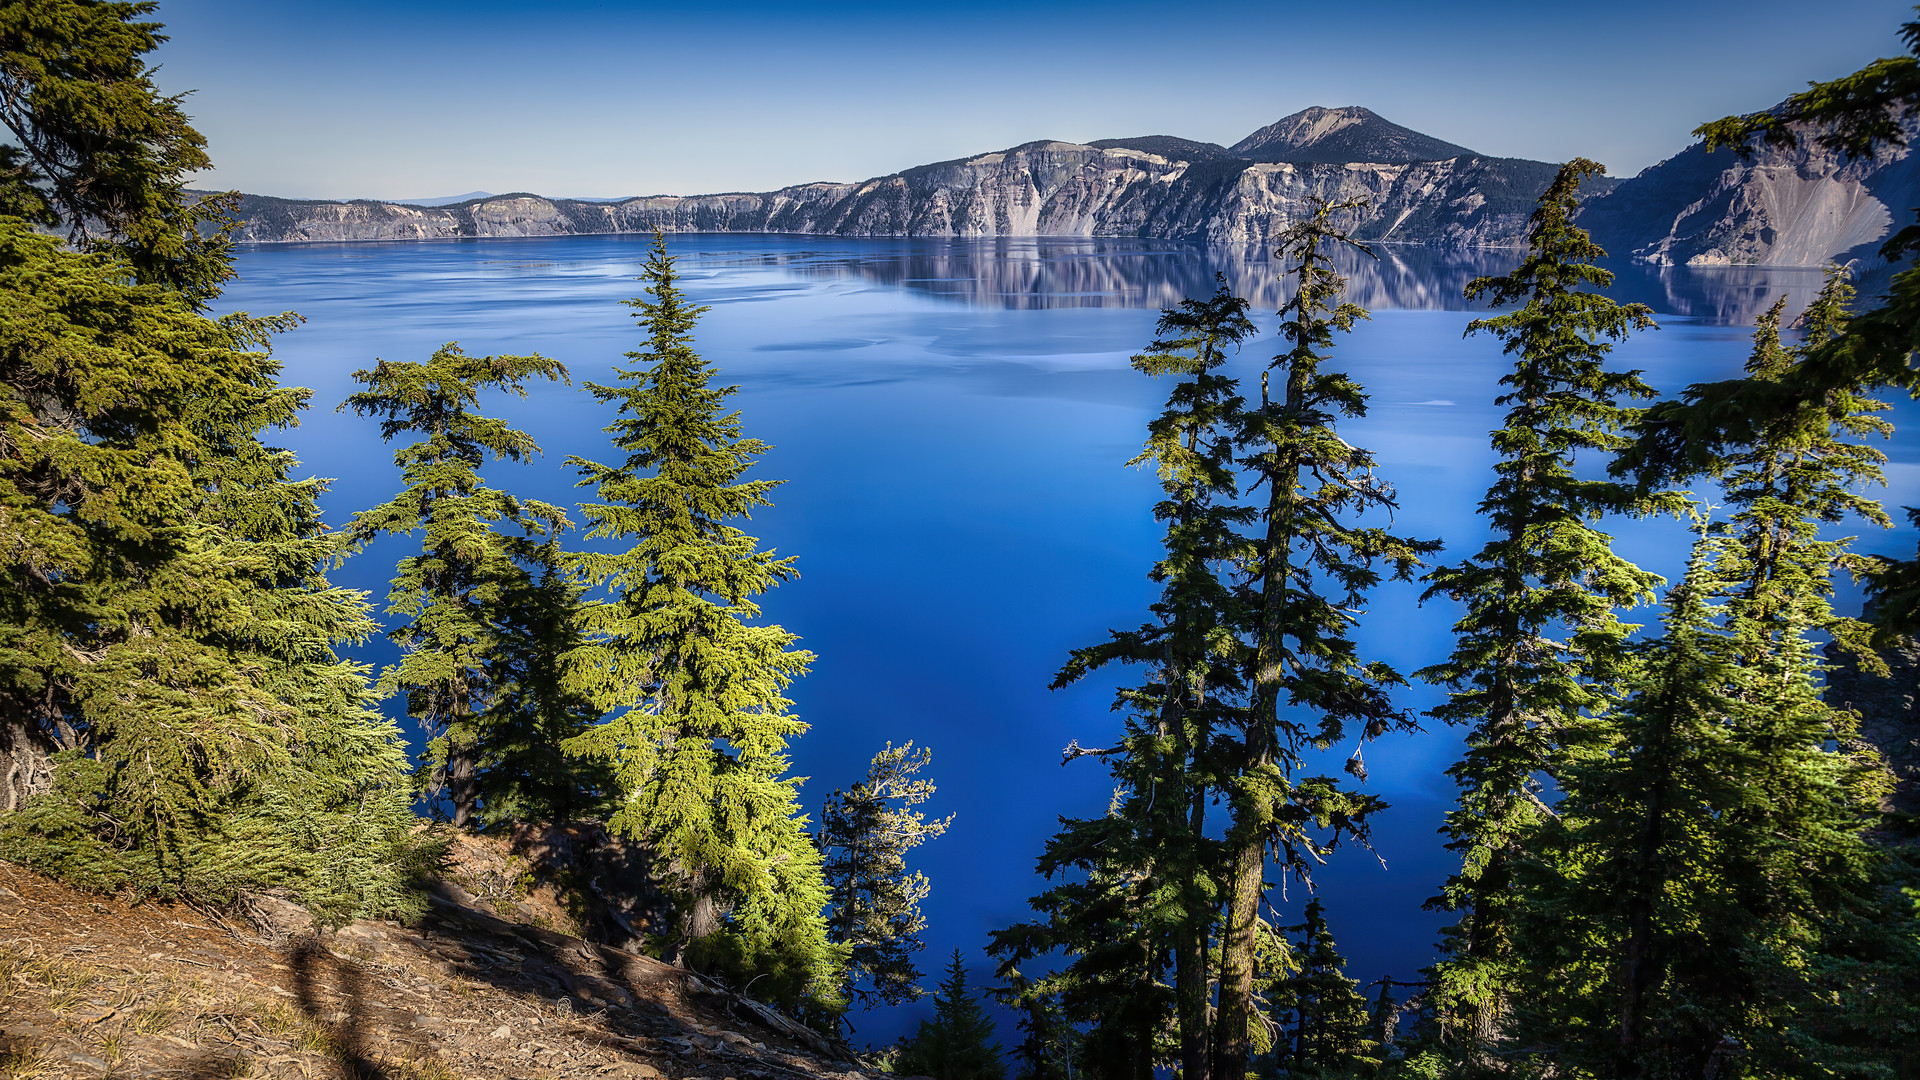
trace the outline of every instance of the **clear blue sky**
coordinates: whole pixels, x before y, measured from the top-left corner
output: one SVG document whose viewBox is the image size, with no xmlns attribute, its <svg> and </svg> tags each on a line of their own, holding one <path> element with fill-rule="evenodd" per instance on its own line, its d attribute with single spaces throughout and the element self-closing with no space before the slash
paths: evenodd
<svg viewBox="0 0 1920 1080">
<path fill-rule="evenodd" d="M 1041 138 L 1078 140 L 1161 133 L 1225 143 L 1308 105 L 1365 105 L 1393 121 L 1485 153 L 1557 161 L 1584 154 L 1628 175 L 1681 149 L 1700 121 L 1768 106 L 1806 84 L 1901 51 L 1894 32 L 1911 8 L 1889 0 L 1658 0 L 1331 4 L 1298 0 L 1062 3 L 961 0 L 940 4 L 844 2 L 680 4 L 589 3 L 163 0 L 159 13 L 175 39 L 159 52 L 163 88 L 197 91 L 188 104 L 218 166 L 201 184 L 301 197 L 428 197 L 477 189 L 596 196 L 759 190 L 816 179 L 853 180 Z"/>
</svg>

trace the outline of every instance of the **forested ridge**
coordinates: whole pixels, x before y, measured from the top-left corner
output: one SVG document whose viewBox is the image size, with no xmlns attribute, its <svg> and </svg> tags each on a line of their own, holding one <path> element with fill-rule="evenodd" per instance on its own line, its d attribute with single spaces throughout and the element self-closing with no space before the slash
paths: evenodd
<svg viewBox="0 0 1920 1080">
<path fill-rule="evenodd" d="M 548 464 L 531 437 L 491 413 L 569 371 L 542 354 L 471 356 L 454 341 L 417 360 L 376 360 L 337 404 L 282 384 L 271 344 L 299 315 L 210 315 L 231 272 L 232 199 L 186 191 L 208 157 L 179 100 L 159 93 L 145 58 L 164 40 L 150 1 L 14 0 L 0 6 L 0 495 L 0 858 L 85 892 L 221 914 L 292 901 L 321 930 L 371 918 L 417 924 L 473 841 L 538 845 L 586 956 L 650 956 L 839 1039 L 856 1011 L 932 997 L 934 1015 L 867 1065 L 942 1080 L 1474 1077 L 1910 1077 L 1920 1075 L 1920 849 L 1909 789 L 1825 681 L 1835 662 L 1870 680 L 1920 631 L 1920 563 L 1862 556 L 1839 531 L 1894 523 L 1879 501 L 1888 392 L 1920 393 L 1920 269 L 1863 300 L 1843 266 L 1791 323 L 1781 299 L 1756 324 L 1743 378 L 1689 387 L 1671 401 L 1610 354 L 1655 314 L 1609 298 L 1603 250 L 1575 221 L 1596 162 L 1567 162 L 1533 208 L 1520 265 L 1465 289 L 1486 311 L 1467 334 L 1509 358 L 1476 552 L 1396 531 L 1394 480 L 1349 436 L 1369 391 L 1339 366 L 1341 338 L 1367 317 L 1335 266 L 1365 246 L 1364 202 L 1319 200 L 1274 239 L 1287 278 L 1277 340 L 1266 342 L 1227 283 L 1167 310 L 1132 366 L 1167 392 L 1134 459 L 1159 479 L 1157 597 L 1138 620 L 1064 657 L 1054 687 L 1121 670 L 1116 741 L 1066 748 L 1067 765 L 1108 769 L 1114 793 L 1103 814 L 1064 820 L 1039 857 L 1032 918 L 992 934 L 997 984 L 977 987 L 957 951 L 935 992 L 920 985 L 927 878 L 910 868 L 914 847 L 966 822 L 938 813 L 932 749 L 890 742 L 810 821 L 789 756 L 809 728 L 788 694 L 815 658 L 760 605 L 805 565 L 744 531 L 779 492 L 720 372 L 696 348 L 701 317 L 660 234 L 639 273 L 634 349 L 577 403 L 609 436 L 603 453 Z M 1283 926 L 1273 898 L 1369 851 L 1385 801 L 1367 789 L 1367 742 L 1450 725 L 1465 735 L 1443 834 L 1459 865 L 1427 903 L 1453 920 L 1418 980 L 1349 974 L 1319 898 Z M 1703 124 L 1706 145 L 1734 154 L 1805 138 L 1853 157 L 1900 145 L 1920 95 L 1920 23 L 1910 23 L 1906 54 L 1810 89 L 1775 111 Z M 321 519 L 325 486 L 273 440 L 315 405 L 352 413 L 392 449 L 399 489 L 336 530 Z M 1399 671 L 1363 647 L 1369 595 L 1395 580 L 1458 613 L 1451 654 Z M 1653 515 L 1684 521 L 1693 546 L 1682 579 L 1668 583 L 1615 552 L 1607 521 Z M 383 604 L 328 577 L 380 537 L 404 547 Z M 582 501 L 565 507 L 514 495 L 514 470 L 558 467 L 575 477 Z M 1859 618 L 1833 607 L 1837 574 L 1864 580 L 1874 601 Z M 384 632 L 400 658 L 377 672 L 346 651 Z M 1442 688 L 1445 702 L 1423 715 L 1398 703 L 1413 679 Z M 1270 350 L 1256 386 L 1226 373 L 1231 355 Z M 1888 241 L 1889 261 L 1920 247 L 1918 223 Z M 1003 1007 L 1020 1039 L 1003 1048 L 987 1001 Z"/>
</svg>

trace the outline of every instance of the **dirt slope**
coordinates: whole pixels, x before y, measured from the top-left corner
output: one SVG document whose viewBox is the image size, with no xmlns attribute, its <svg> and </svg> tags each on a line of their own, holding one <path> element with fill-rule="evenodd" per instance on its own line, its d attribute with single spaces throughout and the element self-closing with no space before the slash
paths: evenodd
<svg viewBox="0 0 1920 1080">
<path fill-rule="evenodd" d="M 80 893 L 10 864 L 0 863 L 0 1075 L 27 1080 L 57 1077 L 299 1078 L 350 1077 L 410 1080 L 493 1077 L 551 1080 L 585 1077 L 865 1080 L 869 1075 L 841 1047 L 683 969 L 488 912 L 458 885 L 443 885 L 419 928 L 364 921 L 314 936 L 291 905 L 260 913 L 277 934 L 194 909 L 153 903 L 135 906 Z"/>
</svg>

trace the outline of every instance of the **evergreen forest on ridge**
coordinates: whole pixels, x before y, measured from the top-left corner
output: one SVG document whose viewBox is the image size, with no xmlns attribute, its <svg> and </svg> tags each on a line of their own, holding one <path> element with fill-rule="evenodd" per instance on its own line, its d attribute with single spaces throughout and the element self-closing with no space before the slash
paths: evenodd
<svg viewBox="0 0 1920 1080">
<path fill-rule="evenodd" d="M 1742 378 L 1665 392 L 1614 361 L 1614 346 L 1656 325 L 1651 308 L 1610 299 L 1604 251 L 1575 219 L 1603 166 L 1567 161 L 1533 207 L 1518 266 L 1468 284 L 1472 342 L 1505 358 L 1477 551 L 1397 531 L 1395 478 L 1348 438 L 1370 392 L 1341 367 L 1341 339 L 1367 317 L 1336 267 L 1374 254 L 1355 232 L 1364 204 L 1320 199 L 1273 234 L 1286 297 L 1270 340 L 1226 281 L 1167 310 L 1130 364 L 1166 398 L 1131 461 L 1159 483 L 1152 605 L 1060 660 L 1054 688 L 1121 672 L 1113 741 L 1065 748 L 1068 766 L 1111 774 L 1105 812 L 1062 821 L 1038 858 L 1029 917 L 993 932 L 994 984 L 978 985 L 959 952 L 930 974 L 915 848 L 965 824 L 939 804 L 938 751 L 901 732 L 810 819 L 789 756 L 809 727 L 789 695 L 816 657 L 761 607 L 804 563 L 748 533 L 781 485 L 723 375 L 698 349 L 701 319 L 666 235 L 656 232 L 632 300 L 633 345 L 608 382 L 581 381 L 574 409 L 608 436 L 601 453 L 553 462 L 500 409 L 573 375 L 547 355 L 472 355 L 452 341 L 427 356 L 372 362 L 338 403 L 284 383 L 272 344 L 300 315 L 211 314 L 233 271 L 236 196 L 188 191 L 210 159 L 179 98 L 161 94 L 146 58 L 166 39 L 151 0 L 0 0 L 0 440 L 0 859 L 92 893 L 221 913 L 262 895 L 296 901 L 324 925 L 419 918 L 455 838 L 575 828 L 622 867 L 569 882 L 617 946 L 685 968 L 840 1040 L 863 1011 L 931 999 L 931 1018 L 862 1065 L 937 1080 L 1438 1080 L 1442 1078 L 1920 1078 L 1920 829 L 1901 778 L 1826 684 L 1843 663 L 1872 679 L 1920 633 L 1920 564 L 1854 552 L 1847 528 L 1920 528 L 1920 512 L 1880 504 L 1889 395 L 1920 396 L 1920 268 L 1867 295 L 1843 265 L 1792 319 L 1783 296 L 1756 321 Z M 1442 835 L 1456 867 L 1426 903 L 1450 922 L 1415 981 L 1349 971 L 1314 883 L 1324 867 L 1369 859 L 1374 827 L 1394 809 L 1367 787 L 1366 743 L 1450 727 L 1465 738 Z M 1705 147 L 1732 156 L 1806 139 L 1856 159 L 1899 148 L 1920 97 L 1920 21 L 1901 28 L 1908 52 L 1806 90 L 1776 110 L 1702 124 Z M 322 521 L 323 482 L 275 440 L 308 409 L 340 409 L 391 450 L 399 486 L 336 529 Z M 1456 612 L 1451 651 L 1400 671 L 1363 646 L 1370 594 L 1397 581 Z M 1679 580 L 1664 580 L 1616 552 L 1607 522 L 1646 516 L 1683 522 L 1692 544 Z M 337 585 L 329 576 L 374 546 L 403 549 L 383 598 Z M 581 494 L 567 506 L 516 495 L 503 476 L 560 469 Z M 377 671 L 350 651 L 383 634 L 400 657 Z M 1920 217 L 1881 249 L 1897 265 L 1920 249 Z M 1272 356 L 1255 383 L 1225 370 L 1241 352 Z M 1415 681 L 1445 691 L 1429 713 L 1400 703 Z M 1867 611 L 1835 608 L 1844 581 L 1865 583 Z M 1309 897 L 1297 923 L 1278 914 L 1286 890 Z"/>
</svg>

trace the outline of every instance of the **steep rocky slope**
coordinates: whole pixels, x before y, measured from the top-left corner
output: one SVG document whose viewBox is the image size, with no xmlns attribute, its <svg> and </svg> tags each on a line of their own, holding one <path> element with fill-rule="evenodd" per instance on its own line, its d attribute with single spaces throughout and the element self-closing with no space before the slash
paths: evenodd
<svg viewBox="0 0 1920 1080">
<path fill-rule="evenodd" d="M 138 906 L 77 892 L 22 869 L 0 862 L 0 1076 L 22 1079 L 123 1077 L 445 1080 L 468 1077 L 792 1080 L 876 1080 L 841 1046 L 693 973 L 589 941 L 514 917 L 514 903 L 481 901 L 452 880 L 438 886 L 429 915 L 413 927 L 368 920 L 317 933 L 297 907 L 261 898 L 255 925 L 201 910 L 152 902 Z"/>
<path fill-rule="evenodd" d="M 518 194 L 434 208 L 365 201 L 340 203 L 246 196 L 240 206 L 244 242 L 306 242 L 669 231 L 976 237 L 1051 235 L 1152 237 L 1263 244 L 1301 215 L 1309 196 L 1369 200 L 1370 209 L 1350 224 L 1366 239 L 1468 246 L 1510 246 L 1522 238 L 1527 210 L 1554 170 L 1544 163 L 1474 157 L 1412 164 L 1257 163 L 1231 158 L 1191 161 L 1125 147 L 1042 142 L 962 160 L 928 165 L 856 184 L 808 184 L 766 193 L 643 197 L 615 203 L 589 203 Z"/>
<path fill-rule="evenodd" d="M 1821 265 L 1831 260 L 1876 262 L 1876 249 L 1892 230 L 1913 220 L 1910 208 L 1920 204 L 1920 175 L 1907 147 L 1890 149 L 1871 159 L 1849 161 L 1817 145 L 1812 131 L 1803 129 L 1797 145 L 1787 150 L 1760 145 L 1750 161 L 1726 150 L 1708 154 L 1699 143 L 1618 185 L 1607 197 L 1591 202 L 1579 219 L 1603 244 L 1620 254 L 1661 265 Z M 1920 123 L 1910 117 L 1906 124 L 1909 136 L 1920 135 Z"/>
</svg>

